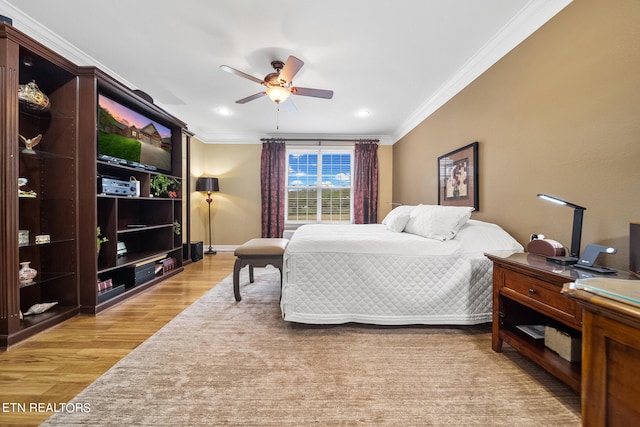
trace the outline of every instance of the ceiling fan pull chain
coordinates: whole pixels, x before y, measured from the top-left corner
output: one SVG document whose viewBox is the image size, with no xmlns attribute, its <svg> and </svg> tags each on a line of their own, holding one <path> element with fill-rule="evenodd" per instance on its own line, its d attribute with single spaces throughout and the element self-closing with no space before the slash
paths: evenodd
<svg viewBox="0 0 640 427">
<path fill-rule="evenodd" d="M 277 116 L 276 125 L 277 123 L 276 129 L 279 130 L 279 119 L 280 103 L 277 103 Z"/>
</svg>

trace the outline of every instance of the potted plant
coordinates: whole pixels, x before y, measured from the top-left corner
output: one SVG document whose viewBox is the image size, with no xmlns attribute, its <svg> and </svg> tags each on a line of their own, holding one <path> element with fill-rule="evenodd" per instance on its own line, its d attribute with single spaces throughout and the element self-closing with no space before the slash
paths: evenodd
<svg viewBox="0 0 640 427">
<path fill-rule="evenodd" d="M 175 178 L 160 174 L 151 176 L 150 185 L 151 191 L 153 196 L 160 197 L 169 197 L 173 198 L 177 197 L 177 189 L 180 182 Z"/>
<path fill-rule="evenodd" d="M 108 241 L 108 238 L 107 238 L 101 234 L 101 229 L 98 225 L 97 230 L 97 254 L 99 254 L 101 247 L 102 244 Z"/>
</svg>

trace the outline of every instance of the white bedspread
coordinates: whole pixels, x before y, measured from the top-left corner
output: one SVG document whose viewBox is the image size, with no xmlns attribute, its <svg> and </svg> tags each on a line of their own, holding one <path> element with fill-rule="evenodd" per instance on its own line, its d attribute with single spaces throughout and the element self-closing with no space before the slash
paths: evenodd
<svg viewBox="0 0 640 427">
<path fill-rule="evenodd" d="M 497 225 L 469 219 L 454 239 L 442 242 L 406 233 L 395 233 L 387 230 L 384 225 L 305 225 L 296 231 L 285 252 L 281 306 L 283 318 L 288 321 L 319 324 L 333 324 L 351 322 L 389 325 L 412 324 L 476 324 L 490 321 L 492 302 L 492 263 L 484 256 L 484 252 L 499 250 L 523 251 L 522 246 Z"/>
</svg>

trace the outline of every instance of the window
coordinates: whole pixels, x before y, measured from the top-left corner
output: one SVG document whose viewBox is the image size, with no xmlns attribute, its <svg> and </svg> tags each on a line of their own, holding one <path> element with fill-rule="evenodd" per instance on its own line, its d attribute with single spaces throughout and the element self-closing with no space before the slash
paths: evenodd
<svg viewBox="0 0 640 427">
<path fill-rule="evenodd" d="M 331 147 L 315 147 L 311 148 L 287 147 L 287 170 L 286 215 L 285 222 L 290 223 L 336 222 L 351 223 L 353 218 L 352 170 L 353 166 L 353 148 Z"/>
</svg>

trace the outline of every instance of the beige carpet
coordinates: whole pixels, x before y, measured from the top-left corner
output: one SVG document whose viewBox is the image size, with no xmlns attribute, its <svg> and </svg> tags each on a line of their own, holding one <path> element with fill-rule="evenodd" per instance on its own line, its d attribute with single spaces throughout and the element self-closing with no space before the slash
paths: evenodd
<svg viewBox="0 0 640 427">
<path fill-rule="evenodd" d="M 489 327 L 378 327 L 358 325 L 308 326 L 284 322 L 280 319 L 278 270 L 256 268 L 256 283 L 241 285 L 243 301 L 235 303 L 230 276 L 224 280 L 121 361 L 76 397 L 73 402 L 91 412 L 58 413 L 43 425 L 184 426 L 212 425 L 291 426 L 321 425 L 462 426 L 466 425 L 527 426 L 580 426 L 579 396 L 561 383 L 511 349 L 499 354 L 492 352 Z M 248 281 L 245 268 L 241 277 L 243 283 Z"/>
</svg>

